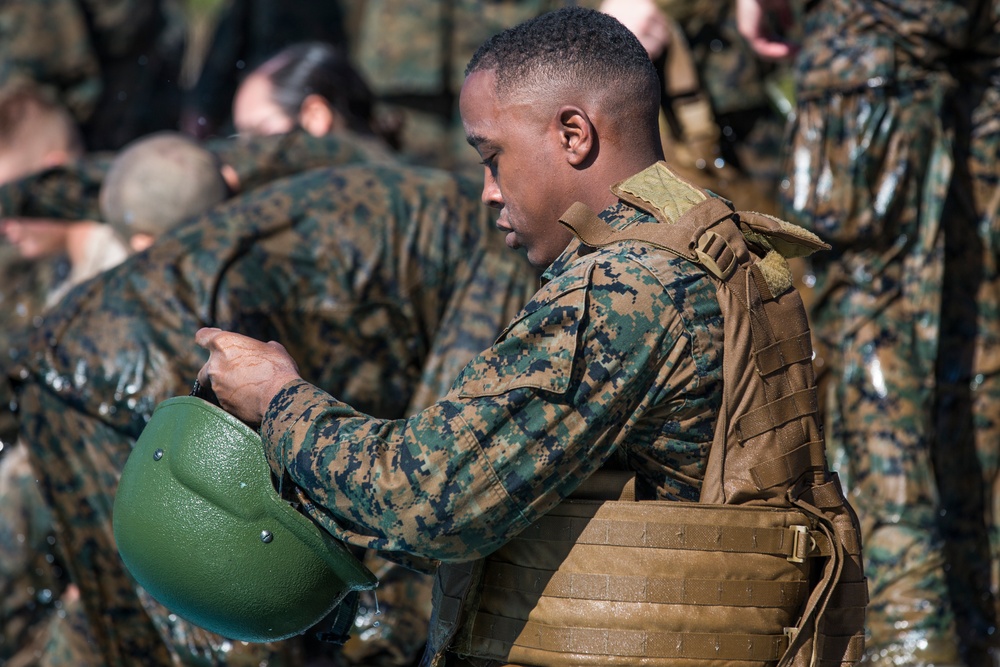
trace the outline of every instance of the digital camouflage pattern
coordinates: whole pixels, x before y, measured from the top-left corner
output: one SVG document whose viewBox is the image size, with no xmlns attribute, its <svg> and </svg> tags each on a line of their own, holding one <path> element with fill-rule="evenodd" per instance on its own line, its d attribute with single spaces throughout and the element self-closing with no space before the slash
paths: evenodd
<svg viewBox="0 0 1000 667">
<path fill-rule="evenodd" d="M 871 599 L 868 614 L 870 664 L 991 665 L 997 634 L 997 571 L 1000 542 L 996 515 L 1000 419 L 1000 284 L 997 225 L 1000 131 L 998 6 L 993 2 L 900 2 L 821 0 L 804 16 L 803 49 L 798 58 L 798 100 L 783 200 L 787 217 L 806 226 L 833 245 L 833 251 L 811 260 L 816 282 L 811 319 L 825 394 L 828 447 L 861 520 Z"/>
<path fill-rule="evenodd" d="M 185 41 L 184 19 L 171 3 L 157 0 L 16 0 L 4 2 L 0 10 L 0 87 L 13 80 L 30 79 L 48 88 L 66 105 L 81 125 L 86 146 L 90 150 L 116 149 L 135 138 L 157 130 L 175 128 L 179 119 L 180 96 L 179 74 Z"/>
<path fill-rule="evenodd" d="M 357 166 L 316 170 L 274 183 L 231 201 L 162 237 L 152 248 L 77 289 L 38 328 L 18 371 L 22 429 L 36 469 L 46 470 L 41 485 L 55 515 L 61 549 L 85 609 L 104 665 L 150 664 L 296 664 L 296 641 L 258 646 L 226 641 L 185 624 L 135 589 L 113 547 L 111 512 L 117 479 L 134 442 L 159 401 L 188 391 L 206 356 L 193 342 L 194 331 L 208 324 L 283 343 L 310 382 L 350 399 L 372 416 L 402 417 L 444 394 L 465 362 L 490 343 L 537 287 L 537 275 L 520 254 L 509 251 L 478 198 L 478 185 L 442 172 L 385 166 Z"/>
<path fill-rule="evenodd" d="M 346 541 L 360 546 L 447 561 L 469 560 L 490 553 L 557 504 L 605 462 L 636 472 L 636 494 L 638 499 L 697 500 L 722 398 L 722 319 L 713 281 L 691 262 L 641 244 L 622 244 L 595 250 L 574 240 L 544 274 L 545 283 L 492 346 L 476 356 L 462 371 L 446 397 L 405 420 L 378 419 L 302 379 L 288 383 L 271 401 L 261 427 L 268 459 L 275 474 L 302 489 L 314 504 L 310 516 Z M 701 192 L 680 181 L 665 179 L 664 195 L 678 215 L 702 199 Z M 618 202 L 600 215 L 616 229 L 638 222 L 655 223 L 654 216 Z"/>
</svg>

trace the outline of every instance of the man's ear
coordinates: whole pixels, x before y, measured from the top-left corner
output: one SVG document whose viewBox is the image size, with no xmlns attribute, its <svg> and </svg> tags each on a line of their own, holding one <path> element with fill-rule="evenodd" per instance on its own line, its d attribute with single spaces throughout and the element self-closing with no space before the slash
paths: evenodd
<svg viewBox="0 0 1000 667">
<path fill-rule="evenodd" d="M 563 149 L 567 156 L 568 162 L 575 167 L 584 163 L 596 147 L 596 131 L 586 111 L 576 106 L 564 106 L 559 109 L 557 120 Z"/>
<path fill-rule="evenodd" d="M 304 99 L 299 110 L 298 124 L 310 134 L 319 137 L 344 129 L 344 121 L 339 112 L 333 109 L 325 98 L 317 94 L 311 94 Z"/>
</svg>

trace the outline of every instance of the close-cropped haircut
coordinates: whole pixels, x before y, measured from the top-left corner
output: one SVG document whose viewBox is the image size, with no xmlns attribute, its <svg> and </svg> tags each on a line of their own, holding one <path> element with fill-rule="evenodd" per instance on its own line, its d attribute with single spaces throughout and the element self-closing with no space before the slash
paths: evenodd
<svg viewBox="0 0 1000 667">
<path fill-rule="evenodd" d="M 207 210 L 227 197 L 228 191 L 217 157 L 192 138 L 178 132 L 164 131 L 138 138 L 122 149 L 112 163 L 101 187 L 100 202 L 102 217 L 125 239 L 139 233 L 158 236 L 186 220 Z"/>
<path fill-rule="evenodd" d="M 496 79 L 496 96 L 501 99 L 525 89 L 543 90 L 554 85 L 563 85 L 603 92 L 608 95 L 608 103 L 652 119 L 656 118 L 660 104 L 659 82 L 655 68 L 646 51 L 632 32 L 615 18 L 598 11 L 580 7 L 569 7 L 547 13 L 501 32 L 486 41 L 473 56 L 466 69 L 466 76 L 478 71 L 492 71 Z"/>
</svg>

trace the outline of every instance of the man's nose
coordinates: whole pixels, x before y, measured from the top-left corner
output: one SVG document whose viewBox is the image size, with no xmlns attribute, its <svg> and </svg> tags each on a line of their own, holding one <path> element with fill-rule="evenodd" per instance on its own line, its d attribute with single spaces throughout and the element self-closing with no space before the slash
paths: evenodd
<svg viewBox="0 0 1000 667">
<path fill-rule="evenodd" d="M 481 199 L 483 203 L 488 206 L 495 209 L 502 209 L 504 204 L 502 194 L 498 185 L 489 168 L 485 168 L 484 183 Z"/>
</svg>

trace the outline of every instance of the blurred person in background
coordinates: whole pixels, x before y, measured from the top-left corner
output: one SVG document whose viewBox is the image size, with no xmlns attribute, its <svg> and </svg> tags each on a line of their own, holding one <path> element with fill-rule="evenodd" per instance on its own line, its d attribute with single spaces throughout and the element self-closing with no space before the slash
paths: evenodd
<svg viewBox="0 0 1000 667">
<path fill-rule="evenodd" d="M 283 642 L 250 645 L 226 640 L 183 621 L 156 603 L 130 579 L 116 551 L 111 529 L 111 514 L 119 472 L 157 402 L 188 391 L 206 355 L 189 340 L 198 327 L 210 322 L 263 336 L 282 336 L 304 370 L 320 384 L 352 396 L 374 415 L 405 415 L 443 396 L 461 367 L 517 313 L 537 286 L 537 274 L 520 254 L 509 252 L 473 182 L 440 171 L 388 165 L 355 165 L 308 171 L 240 195 L 158 237 L 151 247 L 69 294 L 37 331 L 17 372 L 21 422 L 34 464 L 47 470 L 42 482 L 54 509 L 72 579 L 79 587 L 88 630 L 98 655 L 95 665 L 258 664 L 293 667 L 308 664 L 411 665 L 420 655 L 426 636 L 430 589 L 414 570 L 366 559 L 381 581 L 376 599 L 365 600 L 351 636 L 342 648 L 316 641 L 314 632 Z"/>
<path fill-rule="evenodd" d="M 220 202 L 229 194 L 214 155 L 186 136 L 178 133 L 159 133 L 128 144 L 113 161 L 100 193 L 101 221 L 40 220 L 28 218 L 2 220 L 0 230 L 26 261 L 40 262 L 65 256 L 70 272 L 46 294 L 45 310 L 54 308 L 72 288 L 124 261 L 131 251 L 143 250 L 160 235 L 185 219 Z M 48 466 L 31 466 L 25 445 L 19 439 L 0 460 L 0 615 L 0 656 L 12 667 L 43 660 L 53 664 L 98 665 L 84 619 L 77 587 L 66 582 L 62 566 L 53 560 L 53 546 L 58 550 L 47 500 L 39 493 Z M 22 361 L 30 331 L 21 331 L 17 341 L 10 343 L 4 365 L 6 369 Z"/>
<path fill-rule="evenodd" d="M 329 0 L 322 2 L 311 0 L 224 0 L 216 3 L 215 22 L 195 81 L 185 93 L 181 129 L 199 139 L 227 135 L 233 131 L 232 102 L 238 86 L 247 75 L 284 48 L 297 43 L 318 41 L 342 48 L 345 44 L 345 0 Z"/>
<path fill-rule="evenodd" d="M 236 133 L 245 136 L 282 134 L 299 127 L 315 137 L 347 133 L 372 151 L 374 156 L 388 157 L 397 140 L 392 127 L 375 115 L 374 98 L 368 86 L 350 62 L 346 53 L 341 49 L 323 42 L 309 42 L 291 45 L 271 57 L 250 73 L 240 84 L 233 99 L 232 114 Z"/>
<path fill-rule="evenodd" d="M 202 213 L 229 197 L 229 188 L 216 155 L 188 136 L 178 132 L 159 132 L 137 140 L 126 146 L 112 162 L 100 190 L 99 201 L 102 219 L 133 252 L 141 252 L 153 244 L 156 238 L 189 218 Z"/>
<path fill-rule="evenodd" d="M 815 364 L 828 378 L 819 404 L 825 411 L 827 447 L 861 521 L 871 601 L 867 615 L 866 663 L 876 665 L 994 665 L 996 660 L 1000 542 L 1000 280 L 998 218 L 1000 171 L 1000 13 L 995 0 L 917 1 L 910 2 L 819 0 L 802 7 L 783 0 L 738 0 L 740 32 L 763 58 L 794 60 L 796 102 L 781 197 L 784 216 L 814 231 L 834 248 L 809 260 L 816 282 L 810 320 L 817 353 Z"/>
<path fill-rule="evenodd" d="M 68 585 L 58 557 L 51 513 L 37 483 L 38 476 L 29 463 L 26 448 L 18 441 L 11 386 L 5 376 L 0 386 L 3 399 L 0 463 L 0 661 L 14 665 L 48 641 L 48 629 L 64 599 Z M 3 240 L 0 268 L 4 273 L 0 294 L 5 305 L 0 330 L 0 367 L 6 372 L 44 311 L 57 302 L 73 285 L 121 261 L 128 253 L 107 226 L 91 221 L 70 222 L 35 219 L 0 217 L 0 236 Z M 0 96 L 0 179 L 5 182 L 71 161 L 82 155 L 83 147 L 75 120 L 48 92 L 27 81 L 9 85 Z"/>
</svg>

